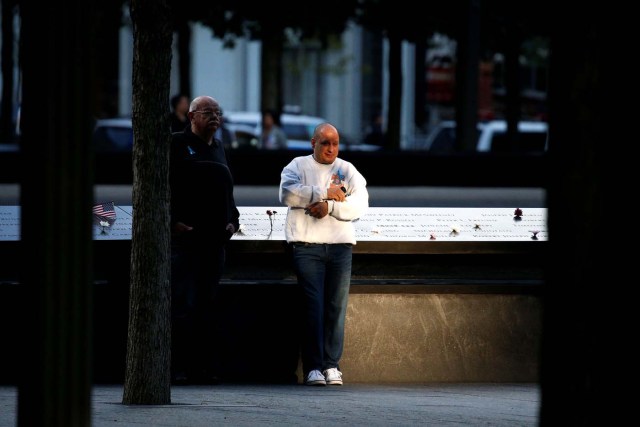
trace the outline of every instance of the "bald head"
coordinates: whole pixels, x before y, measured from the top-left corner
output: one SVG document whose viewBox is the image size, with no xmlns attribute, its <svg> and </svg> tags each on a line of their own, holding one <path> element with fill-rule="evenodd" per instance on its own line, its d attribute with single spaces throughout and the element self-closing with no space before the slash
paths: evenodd
<svg viewBox="0 0 640 427">
<path fill-rule="evenodd" d="M 213 97 L 207 96 L 198 96 L 191 101 L 189 109 L 190 112 L 204 109 L 206 107 L 212 107 L 219 108 L 219 104 Z"/>
<path fill-rule="evenodd" d="M 323 135 L 329 132 L 335 133 L 335 135 L 338 135 L 338 132 L 336 128 L 332 125 L 329 123 L 325 122 L 316 126 L 314 130 L 313 137 L 313 138 L 317 140 L 319 138 Z"/>
<path fill-rule="evenodd" d="M 313 151 L 313 157 L 317 162 L 325 164 L 330 164 L 334 162 L 338 155 L 339 149 L 339 135 L 337 129 L 332 125 L 326 122 L 318 125 L 315 129 L 311 140 Z"/>
</svg>

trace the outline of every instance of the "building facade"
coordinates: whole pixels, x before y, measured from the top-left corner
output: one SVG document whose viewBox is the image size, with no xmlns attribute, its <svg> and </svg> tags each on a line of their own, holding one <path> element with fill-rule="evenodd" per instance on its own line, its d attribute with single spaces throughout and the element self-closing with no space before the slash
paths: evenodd
<svg viewBox="0 0 640 427">
<path fill-rule="evenodd" d="M 387 44 L 383 38 L 373 36 L 359 26 L 351 25 L 332 46 L 324 50 L 313 44 L 302 44 L 286 47 L 283 57 L 283 92 L 284 104 L 290 108 L 304 114 L 323 117 L 335 124 L 342 134 L 353 140 L 361 140 L 373 114 L 380 111 L 385 118 L 388 93 L 386 81 Z M 261 42 L 238 38 L 234 48 L 225 48 L 221 39 L 214 38 L 210 29 L 194 22 L 191 26 L 191 78 L 193 94 L 209 94 L 215 97 L 226 111 L 260 111 L 260 66 Z M 131 114 L 132 90 L 133 33 L 129 22 L 120 29 L 119 116 L 126 116 Z M 413 76 L 411 72 L 404 72 L 402 119 L 402 147 L 409 147 L 414 137 L 413 112 Z M 414 52 L 411 44 L 405 43 L 403 50 L 403 70 L 413 70 Z M 174 42 L 174 49 L 171 79 L 171 93 L 178 93 L 177 52 Z"/>
</svg>

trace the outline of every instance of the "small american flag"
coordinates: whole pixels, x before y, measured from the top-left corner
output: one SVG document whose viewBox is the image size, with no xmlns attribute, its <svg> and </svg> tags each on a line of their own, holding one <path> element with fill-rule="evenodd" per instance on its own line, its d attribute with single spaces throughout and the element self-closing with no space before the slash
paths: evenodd
<svg viewBox="0 0 640 427">
<path fill-rule="evenodd" d="M 105 202 L 107 203 L 102 203 L 94 205 L 92 209 L 94 215 L 105 218 L 116 220 L 116 214 L 113 202 Z"/>
</svg>

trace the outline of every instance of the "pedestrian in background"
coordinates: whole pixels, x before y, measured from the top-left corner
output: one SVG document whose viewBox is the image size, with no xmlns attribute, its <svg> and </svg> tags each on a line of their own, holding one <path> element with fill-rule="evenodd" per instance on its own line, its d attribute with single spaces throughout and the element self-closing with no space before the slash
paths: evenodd
<svg viewBox="0 0 640 427">
<path fill-rule="evenodd" d="M 220 124 L 220 106 L 216 100 L 207 96 L 199 96 L 191 102 L 188 114 L 190 124 L 183 131 L 172 134 L 170 163 L 171 219 L 172 355 L 172 375 L 174 384 L 199 383 L 216 383 L 219 377 L 215 341 L 215 319 L 214 312 L 218 285 L 224 269 L 226 244 L 239 227 L 239 212 L 236 206 L 233 193 L 233 178 L 227 165 L 224 149 L 221 142 L 215 139 L 214 135 Z"/>
<path fill-rule="evenodd" d="M 339 135 L 337 129 L 328 122 L 316 126 L 311 141 L 312 154 L 294 158 L 282 171 L 279 192 L 279 201 L 288 207 L 285 228 L 286 241 L 292 246 L 293 263 L 301 293 L 303 313 L 302 359 L 305 385 L 343 385 L 343 380 L 339 364 L 343 350 L 345 319 L 351 278 L 352 256 L 352 246 L 356 244 L 353 222 L 364 215 L 369 205 L 369 198 L 365 179 L 353 164 L 338 157 L 339 151 Z"/>
<path fill-rule="evenodd" d="M 278 118 L 280 116 L 273 110 L 267 109 L 262 111 L 260 138 L 258 147 L 262 149 L 287 149 L 287 138 L 285 133 L 280 126 Z"/>
<path fill-rule="evenodd" d="M 176 94 L 170 99 L 171 109 L 170 117 L 171 123 L 171 133 L 183 131 L 189 122 L 188 118 L 189 104 L 190 104 L 189 99 L 186 95 L 182 94 Z"/>
<path fill-rule="evenodd" d="M 364 142 L 366 144 L 381 146 L 385 146 L 385 134 L 383 128 L 383 118 L 382 113 L 378 112 L 372 116 L 371 122 L 366 131 Z"/>
</svg>

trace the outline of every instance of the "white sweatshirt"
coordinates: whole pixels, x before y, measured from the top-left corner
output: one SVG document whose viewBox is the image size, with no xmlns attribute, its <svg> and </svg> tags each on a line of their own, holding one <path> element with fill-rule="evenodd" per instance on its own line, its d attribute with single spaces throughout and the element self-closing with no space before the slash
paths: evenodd
<svg viewBox="0 0 640 427">
<path fill-rule="evenodd" d="M 345 243 L 356 244 L 355 233 L 352 222 L 363 216 L 369 205 L 369 198 L 365 179 L 350 162 L 338 158 L 331 164 L 323 164 L 316 161 L 311 154 L 294 158 L 282 171 L 279 194 L 279 201 L 288 207 L 285 228 L 285 235 L 287 242 L 328 243 Z M 305 214 L 305 207 L 315 202 L 327 199 L 327 189 L 331 187 L 345 187 L 347 197 L 344 202 L 328 201 L 329 214 L 319 219 Z"/>
</svg>

